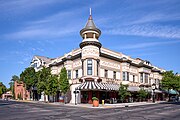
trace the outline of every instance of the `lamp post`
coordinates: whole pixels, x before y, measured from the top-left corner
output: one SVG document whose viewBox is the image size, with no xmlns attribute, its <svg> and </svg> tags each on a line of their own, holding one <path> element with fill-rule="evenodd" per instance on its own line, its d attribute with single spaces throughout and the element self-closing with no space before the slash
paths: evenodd
<svg viewBox="0 0 180 120">
<path fill-rule="evenodd" d="M 77 91 L 75 87 L 75 105 L 77 105 L 76 100 L 76 93 Z"/>
<path fill-rule="evenodd" d="M 74 95 L 75 93 L 75 105 L 77 105 L 77 98 L 76 94 L 80 93 L 79 92 L 75 87 Z"/>
<path fill-rule="evenodd" d="M 153 103 L 155 103 L 155 94 L 156 84 L 153 83 L 152 85 L 153 95 Z"/>
</svg>

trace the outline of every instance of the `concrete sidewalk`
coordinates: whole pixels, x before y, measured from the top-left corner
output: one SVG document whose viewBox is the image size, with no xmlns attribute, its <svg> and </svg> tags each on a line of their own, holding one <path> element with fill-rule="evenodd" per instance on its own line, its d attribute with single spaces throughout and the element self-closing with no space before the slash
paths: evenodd
<svg viewBox="0 0 180 120">
<path fill-rule="evenodd" d="M 138 102 L 128 103 L 124 103 L 110 104 L 103 104 L 105 105 L 99 104 L 99 107 L 92 107 L 92 104 L 77 104 L 77 105 L 70 103 L 64 105 L 71 106 L 79 107 L 90 108 L 107 108 L 122 107 L 129 107 L 134 106 L 147 105 L 156 104 L 165 102 L 167 101 L 158 101 L 154 103 L 150 102 Z"/>
<path fill-rule="evenodd" d="M 17 100 L 15 101 L 22 102 L 27 102 L 40 104 L 44 104 L 57 105 L 71 106 L 75 107 L 90 108 L 108 108 L 123 107 L 128 107 L 135 106 L 148 105 L 161 103 L 168 102 L 166 101 L 156 101 L 155 103 L 149 102 L 140 102 L 126 103 L 121 103 L 111 104 L 107 104 L 107 103 L 103 105 L 101 104 L 99 104 L 99 107 L 93 107 L 92 104 L 78 104 L 76 105 L 71 103 L 63 104 L 65 103 L 55 102 L 51 103 L 47 102 L 39 101 L 22 100 Z"/>
</svg>

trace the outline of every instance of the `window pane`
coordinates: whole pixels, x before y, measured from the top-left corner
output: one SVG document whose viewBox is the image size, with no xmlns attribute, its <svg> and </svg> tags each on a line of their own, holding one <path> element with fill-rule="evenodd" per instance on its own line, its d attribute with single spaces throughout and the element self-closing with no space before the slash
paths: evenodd
<svg viewBox="0 0 180 120">
<path fill-rule="evenodd" d="M 92 75 L 92 60 L 88 60 L 87 63 L 87 73 L 88 75 Z"/>
<path fill-rule="evenodd" d="M 105 75 L 104 75 L 106 79 L 108 76 L 108 70 L 105 70 Z"/>
<path fill-rule="evenodd" d="M 76 78 L 78 78 L 78 70 L 76 70 Z"/>
<path fill-rule="evenodd" d="M 116 79 L 116 72 L 114 70 L 113 74 L 113 78 Z"/>
<path fill-rule="evenodd" d="M 68 70 L 68 79 L 71 79 L 71 70 Z"/>
<path fill-rule="evenodd" d="M 123 72 L 123 81 L 125 81 L 125 72 Z"/>
</svg>

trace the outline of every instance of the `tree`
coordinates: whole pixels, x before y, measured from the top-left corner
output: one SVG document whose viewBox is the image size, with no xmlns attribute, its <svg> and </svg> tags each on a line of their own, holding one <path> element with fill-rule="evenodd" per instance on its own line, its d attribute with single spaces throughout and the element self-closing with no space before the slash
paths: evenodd
<svg viewBox="0 0 180 120">
<path fill-rule="evenodd" d="M 128 85 L 123 85 L 121 82 L 119 89 L 119 94 L 121 102 L 125 102 L 124 101 L 127 96 L 131 96 L 130 92 L 127 91 Z"/>
<path fill-rule="evenodd" d="M 11 82 L 9 82 L 10 88 L 11 93 L 12 91 L 13 98 L 15 98 L 14 86 L 14 82 L 17 81 L 19 83 L 20 82 L 20 78 L 16 75 L 13 75 L 11 79 Z"/>
<path fill-rule="evenodd" d="M 25 69 L 20 75 L 20 81 L 24 81 L 22 82 L 25 83 L 25 86 L 27 90 L 29 90 L 33 87 L 36 86 L 37 82 L 37 79 L 35 69 L 33 67 L 29 67 Z"/>
<path fill-rule="evenodd" d="M 3 94 L 5 93 L 7 89 L 5 85 L 1 82 L 0 83 L 0 98 L 2 95 Z"/>
<path fill-rule="evenodd" d="M 50 75 L 48 78 L 46 89 L 47 96 L 48 95 L 53 96 L 53 102 L 54 100 L 54 95 L 56 95 L 59 87 L 58 80 L 58 76 L 56 75 Z"/>
<path fill-rule="evenodd" d="M 170 97 L 169 93 L 170 89 L 177 90 L 177 91 L 180 90 L 180 77 L 179 79 L 180 76 L 175 75 L 173 72 L 174 71 L 167 71 L 162 74 L 163 75 L 162 82 L 162 88 L 169 91 L 168 92 L 169 99 L 170 101 Z"/>
<path fill-rule="evenodd" d="M 67 76 L 67 71 L 65 67 L 64 67 L 61 69 L 59 81 L 60 85 L 60 89 L 62 93 L 66 95 L 66 94 L 70 87 L 69 82 Z M 66 96 L 65 97 L 66 99 Z"/>
<path fill-rule="evenodd" d="M 174 71 L 167 71 L 162 74 L 163 75 L 162 82 L 162 88 L 168 90 L 173 89 L 178 91 L 180 88 L 180 76 L 175 75 L 173 72 Z"/>
<path fill-rule="evenodd" d="M 143 89 L 140 89 L 140 91 L 138 91 L 138 98 L 141 100 L 145 99 L 147 97 L 148 93 L 148 92 Z"/>
<path fill-rule="evenodd" d="M 51 75 L 51 73 L 50 68 L 48 68 L 42 67 L 44 68 L 36 73 L 38 79 L 37 86 L 38 93 L 40 93 L 44 92 L 44 99 L 46 102 L 46 98 L 45 95 L 49 94 L 48 93 L 47 88 L 49 78 Z"/>
</svg>

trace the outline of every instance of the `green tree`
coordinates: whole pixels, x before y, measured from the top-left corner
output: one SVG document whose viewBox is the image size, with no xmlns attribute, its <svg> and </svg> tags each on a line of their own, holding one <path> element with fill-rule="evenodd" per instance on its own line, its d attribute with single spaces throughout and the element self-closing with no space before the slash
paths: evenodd
<svg viewBox="0 0 180 120">
<path fill-rule="evenodd" d="M 53 96 L 53 102 L 54 100 L 54 95 L 56 95 L 59 87 L 58 80 L 58 76 L 56 75 L 50 75 L 47 82 L 46 91 L 47 95 Z"/>
<path fill-rule="evenodd" d="M 147 98 L 148 94 L 148 92 L 143 89 L 140 89 L 140 91 L 138 91 L 138 95 L 137 95 L 140 100 L 142 100 L 146 98 Z"/>
<path fill-rule="evenodd" d="M 27 90 L 29 90 L 34 86 L 36 86 L 37 82 L 37 78 L 35 70 L 33 67 L 29 67 L 25 69 L 20 75 L 20 81 L 24 81 L 22 82 L 24 83 Z"/>
<path fill-rule="evenodd" d="M 121 82 L 119 89 L 119 94 L 121 102 L 124 102 L 125 98 L 129 96 L 131 96 L 130 92 L 128 92 L 127 87 L 128 89 L 128 85 L 123 85 Z"/>
<path fill-rule="evenodd" d="M 20 82 L 20 78 L 16 75 L 13 75 L 11 79 L 11 82 L 9 82 L 10 88 L 11 93 L 12 91 L 13 98 L 15 98 L 14 86 L 14 82 L 17 81 L 19 83 Z"/>
<path fill-rule="evenodd" d="M 166 90 L 168 90 L 168 91 L 169 101 L 170 99 L 169 91 L 170 89 L 177 90 L 177 92 L 180 88 L 180 79 L 178 75 L 177 77 L 177 75 L 172 72 L 174 71 L 167 71 L 162 74 L 163 76 L 162 81 L 161 85 L 162 83 L 162 88 Z"/>
<path fill-rule="evenodd" d="M 37 86 L 38 93 L 40 93 L 44 92 L 45 96 L 44 94 L 44 99 L 46 102 L 46 98 L 45 95 L 49 94 L 48 93 L 47 87 L 49 78 L 51 75 L 51 73 L 50 68 L 47 68 L 43 67 L 43 69 L 37 72 L 36 75 L 38 79 Z"/>
<path fill-rule="evenodd" d="M 67 71 L 65 67 L 64 67 L 61 69 L 59 81 L 60 85 L 60 89 L 63 94 L 64 96 L 65 94 L 65 102 L 66 100 L 66 94 L 70 87 L 69 82 L 67 76 Z"/>
<path fill-rule="evenodd" d="M 5 93 L 7 89 L 5 85 L 1 82 L 0 83 L 0 98 L 2 95 L 3 94 Z"/>
<path fill-rule="evenodd" d="M 64 67 L 61 69 L 59 83 L 60 81 L 60 89 L 62 93 L 66 94 L 66 93 L 69 89 L 70 86 L 69 83 L 67 76 L 67 71 L 65 67 Z"/>
</svg>

